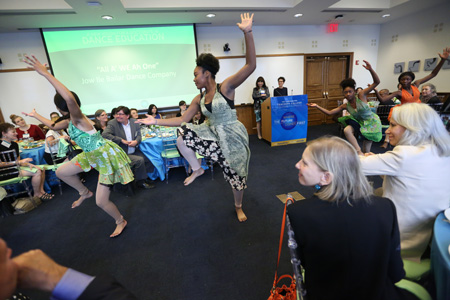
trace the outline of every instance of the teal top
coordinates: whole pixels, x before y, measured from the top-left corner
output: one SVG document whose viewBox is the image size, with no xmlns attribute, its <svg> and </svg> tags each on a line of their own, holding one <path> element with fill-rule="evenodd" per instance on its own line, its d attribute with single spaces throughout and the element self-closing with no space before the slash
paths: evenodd
<svg viewBox="0 0 450 300">
<path fill-rule="evenodd" d="M 79 129 L 73 124 L 70 120 L 68 129 L 69 135 L 81 149 L 85 152 L 90 152 L 99 148 L 105 144 L 105 140 L 102 136 L 99 131 L 95 132 L 94 134 L 90 134 Z"/>
</svg>

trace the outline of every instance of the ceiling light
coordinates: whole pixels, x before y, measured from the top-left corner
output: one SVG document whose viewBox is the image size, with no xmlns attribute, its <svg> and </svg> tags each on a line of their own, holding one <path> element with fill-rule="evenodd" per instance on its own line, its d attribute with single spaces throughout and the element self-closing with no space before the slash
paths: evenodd
<svg viewBox="0 0 450 300">
<path fill-rule="evenodd" d="M 112 20 L 113 18 L 113 17 L 109 15 L 106 15 L 102 16 L 102 19 L 108 20 Z"/>
<path fill-rule="evenodd" d="M 207 13 L 206 17 L 211 18 L 215 17 L 216 15 L 212 13 L 208 14 Z"/>
<path fill-rule="evenodd" d="M 390 17 L 390 14 L 385 14 L 381 16 L 384 18 L 389 17 Z"/>
<path fill-rule="evenodd" d="M 298 13 L 300 14 L 296 14 L 293 16 L 297 18 L 303 16 L 303 14 L 302 14 Z"/>
</svg>

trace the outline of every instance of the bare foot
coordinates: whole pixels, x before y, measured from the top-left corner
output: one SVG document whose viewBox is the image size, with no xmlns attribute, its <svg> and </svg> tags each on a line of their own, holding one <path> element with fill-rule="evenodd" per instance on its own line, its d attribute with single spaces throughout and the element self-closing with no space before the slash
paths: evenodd
<svg viewBox="0 0 450 300">
<path fill-rule="evenodd" d="M 75 208 L 81 205 L 85 199 L 91 198 L 93 195 L 94 194 L 90 191 L 85 195 L 81 195 L 79 199 L 73 202 L 71 208 Z"/>
<path fill-rule="evenodd" d="M 247 220 L 247 218 L 245 214 L 242 209 L 242 207 L 236 207 L 235 205 L 235 208 L 239 222 L 243 222 Z"/>
<path fill-rule="evenodd" d="M 117 225 L 115 230 L 110 236 L 111 238 L 119 236 L 127 225 L 127 221 L 122 217 L 123 218 L 119 221 L 116 221 L 116 225 Z"/>
<path fill-rule="evenodd" d="M 258 136 L 258 139 L 261 140 L 262 138 L 262 136 Z"/>
<path fill-rule="evenodd" d="M 379 146 L 382 148 L 386 149 L 388 147 L 388 143 L 386 142 L 384 142 L 383 145 Z"/>
<path fill-rule="evenodd" d="M 200 167 L 198 170 L 194 170 L 190 176 L 185 179 L 184 184 L 186 186 L 190 184 L 198 177 L 202 175 L 203 175 L 204 171 L 203 168 Z"/>
</svg>

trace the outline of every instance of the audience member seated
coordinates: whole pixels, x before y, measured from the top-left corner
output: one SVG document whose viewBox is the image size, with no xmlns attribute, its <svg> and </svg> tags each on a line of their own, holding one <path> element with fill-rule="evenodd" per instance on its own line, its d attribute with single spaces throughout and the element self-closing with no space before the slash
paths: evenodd
<svg viewBox="0 0 450 300">
<path fill-rule="evenodd" d="M 4 240 L 0 238 L 0 300 L 10 299 L 20 299 L 17 297 L 11 297 L 17 288 L 26 289 L 35 289 L 47 292 L 51 292 L 51 299 L 56 300 L 65 300 L 69 299 L 88 300 L 112 299 L 119 300 L 138 299 L 113 278 L 108 276 L 91 276 L 63 266 L 58 264 L 54 261 L 41 250 L 32 250 L 15 257 L 11 259 L 12 250 L 8 248 Z"/>
<path fill-rule="evenodd" d="M 100 109 L 96 111 L 94 115 L 94 125 L 95 129 L 101 133 L 102 133 L 105 128 L 106 128 L 108 121 L 108 116 L 105 110 L 101 109 Z"/>
<path fill-rule="evenodd" d="M 187 108 L 186 102 L 183 100 L 182 99 L 179 103 L 179 106 L 180 110 L 177 114 L 176 117 L 180 117 L 186 112 Z"/>
<path fill-rule="evenodd" d="M 200 124 L 204 123 L 205 119 L 205 117 L 202 113 L 201 111 L 197 111 L 197 112 L 194 116 L 191 122 L 192 123 L 196 125 L 200 125 Z"/>
<path fill-rule="evenodd" d="M 388 89 L 383 89 L 376 93 L 376 94 L 378 101 L 382 102 L 384 97 L 386 97 L 390 94 Z M 393 102 L 396 100 L 395 96 L 394 98 L 387 100 L 386 101 L 381 104 L 383 105 L 394 105 L 397 103 Z M 373 90 L 376 91 L 376 89 Z"/>
<path fill-rule="evenodd" d="M 383 154 L 375 154 L 371 153 L 361 159 L 364 175 L 384 175 L 382 190 L 382 196 L 391 199 L 394 203 L 397 210 L 401 241 L 402 257 L 413 261 L 419 261 L 424 253 L 430 241 L 434 221 L 438 213 L 449 207 L 450 197 L 450 186 L 448 178 L 450 167 L 450 137 L 437 113 L 429 105 L 418 103 L 411 103 L 407 105 L 398 106 L 393 109 L 390 126 L 386 132 L 394 149 Z"/>
<path fill-rule="evenodd" d="M 147 114 L 152 116 L 152 117 L 156 119 L 160 119 L 162 118 L 158 111 L 158 109 L 155 104 L 151 104 L 148 109 L 148 110 Z M 180 107 L 180 112 L 181 110 L 181 105 Z M 185 104 L 184 105 L 185 107 Z"/>
<path fill-rule="evenodd" d="M 17 159 L 15 162 L 14 157 L 5 157 L 5 160 L 1 155 L 0 158 L 1 162 L 0 167 L 4 167 L 13 165 L 17 164 L 21 167 L 26 167 L 30 169 L 26 170 L 21 168 L 20 173 L 23 176 L 27 176 L 31 177 L 31 182 L 33 190 L 34 196 L 43 200 L 48 200 L 52 199 L 54 195 L 46 193 L 43 188 L 45 179 L 45 172 L 36 166 L 31 164 L 32 158 L 20 159 L 19 148 L 18 144 L 13 140 L 17 140 L 17 133 L 13 125 L 9 123 L 0 123 L 0 129 L 1 135 L 0 152 L 12 150 L 16 152 Z"/>
<path fill-rule="evenodd" d="M 418 299 L 407 291 L 395 286 L 405 275 L 400 254 L 400 239 L 395 206 L 389 199 L 372 196 L 372 188 L 362 172 L 357 152 L 348 142 L 337 137 L 322 137 L 308 143 L 300 161 L 296 165 L 299 183 L 304 186 L 316 186 L 317 190 L 313 197 L 299 201 L 287 207 L 290 220 L 298 246 L 297 250 L 302 265 L 305 270 L 305 286 L 308 300 L 325 299 L 341 300 L 348 299 Z"/>
<path fill-rule="evenodd" d="M 142 188 L 151 189 L 149 188 L 154 188 L 154 184 L 148 179 L 148 173 L 153 171 L 154 167 L 148 158 L 140 151 L 139 146 L 141 139 L 140 125 L 135 123 L 135 119 L 130 118 L 130 111 L 128 107 L 120 106 L 116 110 L 114 120 L 110 120 L 106 128 L 102 134 L 103 137 L 112 141 L 119 145 L 128 155 L 131 161 L 131 167 L 135 176 L 137 185 Z"/>
<path fill-rule="evenodd" d="M 45 139 L 45 135 L 41 129 L 36 125 L 32 124 L 27 124 L 24 119 L 20 116 L 12 114 L 10 117 L 11 121 L 18 127 L 15 129 L 17 133 L 17 137 L 19 140 L 28 138 L 32 138 L 35 140 L 41 140 Z"/>
<path fill-rule="evenodd" d="M 115 117 L 116 112 L 117 108 L 113 108 L 111 111 L 110 115 L 110 119 L 114 119 Z"/>
<path fill-rule="evenodd" d="M 50 129 L 46 134 L 46 140 L 44 158 L 48 165 L 53 165 L 52 153 L 53 155 L 57 154 L 59 149 L 58 144 L 60 139 L 63 138 L 67 140 L 71 140 L 68 134 L 63 130 L 54 130 Z M 55 159 L 57 164 L 62 163 L 67 158 L 65 157 Z M 54 122 L 60 118 L 58 117 L 53 117 L 52 120 Z"/>
<path fill-rule="evenodd" d="M 431 83 L 427 83 L 422 85 L 421 95 L 420 99 L 422 103 L 431 104 L 435 104 L 442 103 L 440 99 L 437 96 L 436 86 Z"/>
<path fill-rule="evenodd" d="M 130 114 L 131 118 L 133 118 L 137 120 L 138 118 L 139 120 L 139 116 L 138 111 L 136 108 L 131 108 L 130 110 Z"/>
</svg>

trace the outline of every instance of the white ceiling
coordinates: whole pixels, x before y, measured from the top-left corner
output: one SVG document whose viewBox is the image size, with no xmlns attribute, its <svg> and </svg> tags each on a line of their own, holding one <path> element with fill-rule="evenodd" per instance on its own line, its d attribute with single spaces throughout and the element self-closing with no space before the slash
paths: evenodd
<svg viewBox="0 0 450 300">
<path fill-rule="evenodd" d="M 239 13 L 244 12 L 255 12 L 254 25 L 320 25 L 333 22 L 341 24 L 382 24 L 420 11 L 444 3 L 449 0 L 302 0 L 223 0 L 219 1 L 207 0 L 97 0 L 0 0 L 0 33 L 13 32 L 20 30 L 35 30 L 39 28 L 132 25 L 161 24 L 175 24 L 196 23 L 202 26 L 227 26 L 236 24 L 239 20 Z M 111 15 L 115 19 L 108 21 L 100 18 L 104 15 Z M 216 18 L 207 18 L 206 13 L 216 13 Z M 335 21 L 335 15 L 344 15 L 341 19 Z M 294 14 L 302 13 L 303 17 L 295 18 Z M 391 14 L 389 18 L 381 18 L 385 14 Z M 99 6 L 88 4 L 95 1 Z"/>
</svg>

